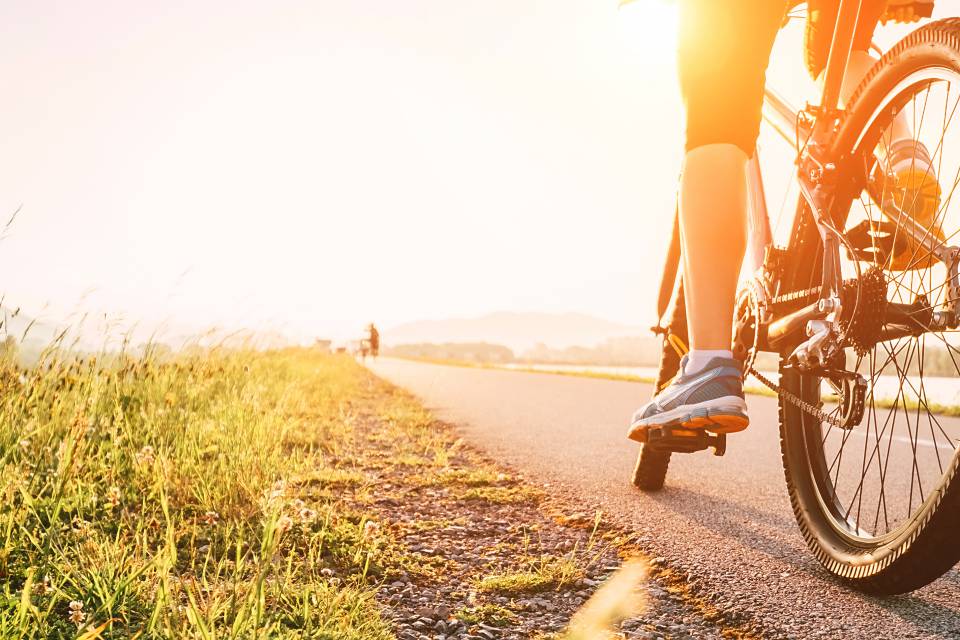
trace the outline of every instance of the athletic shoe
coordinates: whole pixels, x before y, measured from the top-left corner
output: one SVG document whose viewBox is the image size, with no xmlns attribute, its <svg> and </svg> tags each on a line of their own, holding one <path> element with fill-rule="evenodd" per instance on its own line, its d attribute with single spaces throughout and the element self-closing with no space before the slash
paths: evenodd
<svg viewBox="0 0 960 640">
<path fill-rule="evenodd" d="M 942 222 L 938 217 L 941 194 L 941 188 L 928 150 L 922 143 L 912 140 L 900 140 L 892 144 L 877 165 L 874 177 L 875 185 L 874 189 L 883 200 L 880 208 L 891 222 L 898 223 L 900 216 L 898 208 L 909 214 L 920 227 L 920 233 L 930 233 L 935 241 L 943 241 Z M 901 231 L 896 234 L 894 252 L 885 268 L 898 271 L 925 268 L 935 261 L 921 245 Z"/>
<path fill-rule="evenodd" d="M 742 364 L 737 360 L 729 358 L 713 358 L 702 371 L 689 375 L 683 372 L 689 359 L 685 355 L 681 361 L 681 373 L 650 402 L 635 413 L 631 422 L 628 438 L 644 442 L 646 438 L 646 432 L 651 428 L 670 426 L 689 428 L 702 428 L 714 433 L 733 433 L 745 429 L 749 424 L 742 386 Z"/>
</svg>

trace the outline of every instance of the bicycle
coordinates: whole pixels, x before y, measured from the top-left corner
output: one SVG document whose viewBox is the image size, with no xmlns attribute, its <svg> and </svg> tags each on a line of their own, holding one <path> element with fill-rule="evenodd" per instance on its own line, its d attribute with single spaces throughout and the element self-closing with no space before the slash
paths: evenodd
<svg viewBox="0 0 960 640">
<path fill-rule="evenodd" d="M 954 337 L 960 324 L 960 247 L 949 243 L 960 231 L 960 219 L 947 229 L 951 201 L 960 180 L 960 142 L 948 133 L 960 100 L 960 18 L 939 19 L 916 30 L 882 55 L 842 110 L 838 104 L 860 10 L 860 0 L 841 0 L 819 104 L 795 111 L 772 87 L 765 90 L 764 119 L 794 148 L 800 194 L 785 245 L 774 241 L 757 152 L 748 165 L 750 246 L 748 262 L 752 277 L 742 286 L 737 305 L 732 349 L 744 363 L 744 376 L 754 376 L 778 397 L 781 455 L 792 509 L 808 546 L 827 570 L 857 589 L 878 594 L 905 593 L 935 580 L 960 560 L 956 534 L 960 527 L 960 423 L 929 397 L 929 385 L 943 382 L 923 373 L 946 363 L 955 382 L 960 373 Z M 935 131 L 934 158 L 943 187 L 936 214 L 927 226 L 913 216 L 917 195 L 878 168 L 876 153 L 894 116 L 909 108 L 915 139 Z M 650 430 L 641 446 L 632 482 L 644 491 L 663 487 L 672 453 L 712 450 L 723 456 L 727 438 L 697 430 L 665 427 Z M 661 283 L 656 331 L 664 335 L 657 390 L 676 374 L 687 337 L 682 277 L 677 277 L 679 246 L 676 229 Z M 779 383 L 755 367 L 762 351 L 778 355 Z M 905 269 L 892 258 L 906 249 L 912 253 Z M 895 381 L 894 399 L 882 396 L 883 386 Z"/>
</svg>

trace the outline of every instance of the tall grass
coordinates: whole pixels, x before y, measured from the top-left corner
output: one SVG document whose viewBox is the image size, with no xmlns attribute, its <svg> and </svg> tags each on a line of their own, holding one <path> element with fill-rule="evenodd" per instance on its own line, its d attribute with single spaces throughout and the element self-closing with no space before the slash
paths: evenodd
<svg viewBox="0 0 960 640">
<path fill-rule="evenodd" d="M 392 637 L 377 612 L 366 574 L 377 570 L 379 547 L 361 515 L 345 509 L 317 474 L 335 476 L 338 443 L 350 438 L 350 422 L 355 418 L 352 400 L 364 396 L 364 374 L 351 360 L 297 350 L 268 353 L 212 351 L 181 356 L 74 360 L 52 350 L 31 370 L 0 364 L 0 637 L 61 638 L 221 638 L 292 637 L 378 640 Z"/>
</svg>

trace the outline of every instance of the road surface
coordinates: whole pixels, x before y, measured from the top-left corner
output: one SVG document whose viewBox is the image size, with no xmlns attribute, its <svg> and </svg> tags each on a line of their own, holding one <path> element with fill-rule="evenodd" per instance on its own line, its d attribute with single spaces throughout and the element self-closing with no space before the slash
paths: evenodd
<svg viewBox="0 0 960 640">
<path fill-rule="evenodd" d="M 751 395 L 749 401 L 753 423 L 747 431 L 730 437 L 726 456 L 718 458 L 705 452 L 673 458 L 666 489 L 656 494 L 641 494 L 629 482 L 638 447 L 625 438 L 626 422 L 633 410 L 651 394 L 647 384 L 537 373 L 445 366 L 382 358 L 369 366 L 376 374 L 414 393 L 441 419 L 458 424 L 467 440 L 531 478 L 588 505 L 602 509 L 610 518 L 636 532 L 647 552 L 697 582 L 697 590 L 721 609 L 759 624 L 768 637 L 871 639 L 930 638 L 960 638 L 960 575 L 955 569 L 931 585 L 910 595 L 881 599 L 864 596 L 843 587 L 826 574 L 807 549 L 795 523 L 786 492 L 778 445 L 776 399 Z"/>
</svg>

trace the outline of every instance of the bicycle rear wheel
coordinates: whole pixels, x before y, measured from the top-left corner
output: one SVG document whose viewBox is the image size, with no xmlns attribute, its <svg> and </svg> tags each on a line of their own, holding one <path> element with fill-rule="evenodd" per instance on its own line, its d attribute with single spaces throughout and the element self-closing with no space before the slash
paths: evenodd
<svg viewBox="0 0 960 640">
<path fill-rule="evenodd" d="M 645 491 L 656 491 L 663 487 L 671 457 L 670 451 L 655 450 L 646 444 L 641 444 L 641 449 L 637 459 L 633 477 L 633 485 Z M 681 356 L 677 352 L 668 339 L 664 336 L 658 374 L 654 390 L 654 394 L 675 376 L 679 370 Z M 676 291 L 667 335 L 674 335 L 684 343 L 688 343 L 686 316 L 682 280 Z"/>
<path fill-rule="evenodd" d="M 960 206 L 952 203 L 960 178 L 960 19 L 933 22 L 915 32 L 882 57 L 854 95 L 840 123 L 833 156 L 841 160 L 842 183 L 850 185 L 850 211 L 834 212 L 834 221 L 851 231 L 854 227 L 876 229 L 863 253 L 850 254 L 843 266 L 847 277 L 873 267 L 884 274 L 874 306 L 860 287 L 856 293 L 855 312 L 863 316 L 892 303 L 917 310 L 906 331 L 899 320 L 884 310 L 882 325 L 868 343 L 845 349 L 846 369 L 859 372 L 868 382 L 861 423 L 843 428 L 825 422 L 780 398 L 780 426 L 782 457 L 792 508 L 809 547 L 828 570 L 862 590 L 883 594 L 903 593 L 923 586 L 948 571 L 960 558 L 956 537 L 960 522 L 960 419 L 952 416 L 960 397 L 953 397 L 960 384 L 960 331 L 946 327 L 933 330 L 932 311 L 953 305 L 948 267 L 907 234 L 906 222 L 891 215 L 882 203 L 890 201 L 909 211 L 924 194 L 900 184 L 876 166 L 889 141 L 889 126 L 896 114 L 907 111 L 915 137 L 927 145 L 943 192 L 933 214 L 924 219 L 925 232 L 938 247 L 960 244 Z M 836 416 L 843 411 L 844 388 L 835 381 L 781 366 L 781 383 L 784 389 Z M 819 284 L 820 243 L 808 242 L 793 257 L 789 289 L 798 290 Z"/>
</svg>

